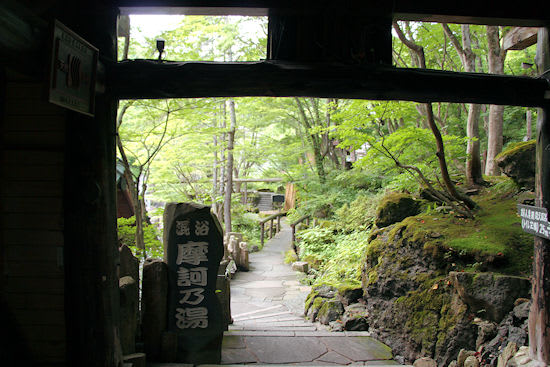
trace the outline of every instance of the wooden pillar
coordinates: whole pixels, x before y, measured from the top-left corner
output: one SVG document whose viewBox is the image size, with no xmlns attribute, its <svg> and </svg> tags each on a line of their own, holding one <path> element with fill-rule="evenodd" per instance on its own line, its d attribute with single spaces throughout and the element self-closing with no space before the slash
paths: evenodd
<svg viewBox="0 0 550 367">
<path fill-rule="evenodd" d="M 68 348 L 67 365 L 117 367 L 122 365 L 122 354 L 119 336 L 119 315 L 120 303 L 117 272 L 118 250 L 116 227 L 115 144 L 115 124 L 117 108 L 117 100 L 111 96 L 108 89 L 105 94 L 96 95 L 95 114 L 94 118 L 73 112 L 68 113 L 66 150 L 65 219 L 66 314 Z M 64 14 L 59 20 L 100 50 L 99 57 L 103 62 L 116 61 L 116 26 L 118 9 L 101 6 L 102 2 L 75 3 L 67 1 L 64 5 Z"/>
<path fill-rule="evenodd" d="M 530 355 L 532 359 L 546 365 L 550 364 L 550 240 L 535 236 L 534 245 L 534 257 L 532 283 L 532 302 L 529 317 L 529 333 Z M 537 141 L 536 152 L 537 156 L 536 169 L 536 206 L 543 207 L 550 211 L 550 149 L 550 106 L 538 109 L 537 128 Z M 542 73 L 550 69 L 550 44 L 548 28 L 541 28 L 538 35 L 537 58 L 536 56 L 538 71 Z"/>
</svg>

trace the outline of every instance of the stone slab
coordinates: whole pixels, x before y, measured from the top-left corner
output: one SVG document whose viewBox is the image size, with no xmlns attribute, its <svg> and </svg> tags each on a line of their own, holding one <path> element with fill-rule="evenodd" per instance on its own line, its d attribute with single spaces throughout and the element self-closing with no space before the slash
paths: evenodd
<svg viewBox="0 0 550 367">
<path fill-rule="evenodd" d="M 281 281 L 277 280 L 262 280 L 258 281 L 254 281 L 248 282 L 240 286 L 247 289 L 252 288 L 257 288 L 261 289 L 268 288 L 284 288 L 284 287 Z"/>
<path fill-rule="evenodd" d="M 258 362 L 272 364 L 310 362 L 316 359 L 327 352 L 327 347 L 316 338 L 296 337 L 291 338 L 269 337 L 251 337 L 245 339 L 249 349 L 254 351 L 254 353 L 258 358 Z"/>
<path fill-rule="evenodd" d="M 222 348 L 225 349 L 241 349 L 246 348 L 246 347 L 243 336 L 235 335 L 224 335 L 224 337 L 222 343 Z"/>
<path fill-rule="evenodd" d="M 325 362 L 333 364 L 343 365 L 347 365 L 353 362 L 352 360 L 340 354 L 333 351 L 328 352 L 317 359 L 316 362 Z"/>
<path fill-rule="evenodd" d="M 373 338 L 365 336 L 366 337 L 346 337 L 345 342 L 339 337 L 321 337 L 320 340 L 326 345 L 328 349 L 343 355 L 354 361 L 390 360 L 394 357 L 389 347 Z"/>
<path fill-rule="evenodd" d="M 238 363 L 236 364 L 252 363 L 256 363 L 257 361 L 256 357 L 247 349 L 243 348 L 244 349 L 222 349 L 221 364 L 223 365 L 227 364 L 231 364 Z"/>
</svg>

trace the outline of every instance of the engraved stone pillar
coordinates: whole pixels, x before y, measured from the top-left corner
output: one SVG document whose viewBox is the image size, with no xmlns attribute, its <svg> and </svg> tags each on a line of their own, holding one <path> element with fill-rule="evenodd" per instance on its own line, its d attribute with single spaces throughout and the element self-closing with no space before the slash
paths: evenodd
<svg viewBox="0 0 550 367">
<path fill-rule="evenodd" d="M 164 240 L 165 256 L 168 267 L 168 330 L 177 333 L 177 351 L 176 362 L 195 364 L 219 364 L 221 360 L 221 344 L 224 326 L 222 309 L 216 293 L 216 284 L 219 265 L 224 253 L 222 229 L 217 219 L 211 212 L 210 207 L 189 203 L 171 203 L 166 205 L 164 215 Z"/>
</svg>

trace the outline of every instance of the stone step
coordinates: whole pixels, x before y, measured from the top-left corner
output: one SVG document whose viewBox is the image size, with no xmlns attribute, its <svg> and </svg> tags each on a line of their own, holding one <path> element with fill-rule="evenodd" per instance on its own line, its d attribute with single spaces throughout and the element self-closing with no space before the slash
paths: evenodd
<svg viewBox="0 0 550 367">
<path fill-rule="evenodd" d="M 234 328 L 230 328 L 229 330 L 234 331 L 259 331 L 263 332 L 282 331 L 303 332 L 307 331 L 308 332 L 314 332 L 318 329 L 314 326 L 296 327 L 298 326 L 276 327 L 267 327 L 263 326 L 259 327 L 246 327 L 241 329 L 237 328 L 233 329 Z"/>
<path fill-rule="evenodd" d="M 292 314 L 292 312 L 290 311 L 282 311 L 284 312 L 280 312 L 262 315 L 255 315 L 246 317 L 239 319 L 235 317 L 233 317 L 234 322 L 239 322 L 251 320 L 262 319 L 271 318 L 279 316 Z"/>
</svg>

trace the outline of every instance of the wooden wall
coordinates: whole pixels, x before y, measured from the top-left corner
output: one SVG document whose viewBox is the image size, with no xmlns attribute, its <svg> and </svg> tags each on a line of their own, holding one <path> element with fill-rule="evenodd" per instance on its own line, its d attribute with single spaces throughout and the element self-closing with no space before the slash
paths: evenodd
<svg viewBox="0 0 550 367">
<path fill-rule="evenodd" d="M 8 356 L 22 352 L 26 346 L 29 353 L 15 356 L 20 364 L 27 357 L 37 366 L 60 366 L 66 363 L 66 338 L 64 304 L 64 279 L 63 254 L 64 238 L 63 227 L 64 211 L 63 207 L 65 146 L 65 111 L 47 102 L 44 83 L 25 81 L 10 81 L 8 77 L 2 85 L 5 96 L 2 113 L 0 160 L 0 215 L 2 274 L 0 282 L 5 310 L 18 330 L 3 330 L 21 350 L 3 350 Z"/>
</svg>

